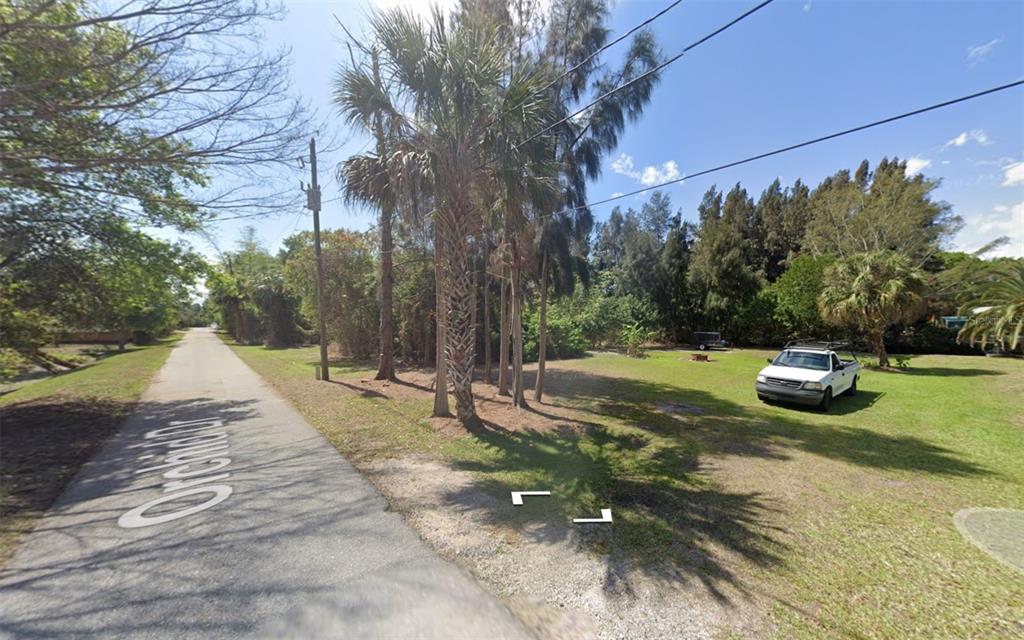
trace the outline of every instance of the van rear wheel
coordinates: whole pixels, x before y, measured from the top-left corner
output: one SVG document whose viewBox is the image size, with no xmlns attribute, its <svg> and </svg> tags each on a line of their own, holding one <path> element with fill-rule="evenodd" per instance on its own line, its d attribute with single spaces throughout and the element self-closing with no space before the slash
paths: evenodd
<svg viewBox="0 0 1024 640">
<path fill-rule="evenodd" d="M 858 379 L 855 377 L 851 385 L 845 394 L 851 397 L 855 396 L 857 392 L 857 383 Z"/>
<path fill-rule="evenodd" d="M 697 348 L 701 351 L 705 351 L 707 348 L 708 347 L 704 344 L 700 344 Z"/>
</svg>

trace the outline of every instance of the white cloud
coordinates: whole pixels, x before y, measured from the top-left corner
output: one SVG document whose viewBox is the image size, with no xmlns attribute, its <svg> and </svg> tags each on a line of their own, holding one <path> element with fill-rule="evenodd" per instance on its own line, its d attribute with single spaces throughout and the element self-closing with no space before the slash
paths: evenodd
<svg viewBox="0 0 1024 640">
<path fill-rule="evenodd" d="M 986 43 L 967 47 L 967 60 L 972 66 L 985 60 L 991 53 L 997 45 L 1001 42 L 1002 38 L 996 38 Z"/>
<path fill-rule="evenodd" d="M 622 152 L 619 157 L 612 161 L 611 168 L 616 173 L 627 176 L 645 186 L 653 186 L 668 181 L 678 179 L 681 175 L 677 163 L 673 160 L 666 161 L 661 166 L 649 165 L 642 170 L 637 170 L 632 157 Z"/>
<path fill-rule="evenodd" d="M 1008 165 L 1003 168 L 1003 175 L 1004 179 L 1001 186 L 1010 187 L 1024 184 L 1024 162 L 1015 162 L 1015 163 Z"/>
<path fill-rule="evenodd" d="M 920 173 L 932 164 L 931 160 L 925 159 L 917 156 L 913 156 L 907 160 L 907 164 L 905 174 L 909 177 Z"/>
<path fill-rule="evenodd" d="M 812 0 L 807 0 L 803 5 L 802 10 L 805 12 L 810 12 L 810 11 L 812 7 Z"/>
<path fill-rule="evenodd" d="M 620 192 L 616 191 L 618 192 L 613 192 L 610 197 L 612 198 L 616 198 L 620 197 L 624 195 L 623 192 Z"/>
<path fill-rule="evenodd" d="M 632 176 L 634 163 L 632 157 L 625 153 L 621 153 L 619 157 L 612 161 L 611 166 L 612 169 L 615 173 Z"/>
<path fill-rule="evenodd" d="M 985 131 L 981 129 L 973 129 L 975 130 L 961 132 L 961 133 L 946 143 L 943 148 L 947 148 L 952 146 L 961 147 L 972 141 L 980 145 L 985 146 L 992 144 L 992 142 Z"/>
<path fill-rule="evenodd" d="M 991 212 L 966 217 L 968 223 L 961 235 L 968 236 L 958 245 L 965 251 L 974 251 L 999 237 L 1005 236 L 1011 239 L 1009 243 L 986 254 L 985 258 L 1004 257 L 1024 257 L 1024 200 L 1009 207 L 1002 205 L 995 205 Z"/>
<path fill-rule="evenodd" d="M 646 167 L 641 178 L 641 182 L 646 186 L 651 186 L 668 181 L 677 179 L 680 175 L 676 161 L 668 160 L 659 168 L 652 166 Z"/>
<path fill-rule="evenodd" d="M 979 166 L 994 166 L 1003 167 L 1007 165 L 1016 162 L 1015 158 L 1007 156 L 1004 156 L 996 159 L 985 160 L 970 158 L 968 160 Z"/>
</svg>

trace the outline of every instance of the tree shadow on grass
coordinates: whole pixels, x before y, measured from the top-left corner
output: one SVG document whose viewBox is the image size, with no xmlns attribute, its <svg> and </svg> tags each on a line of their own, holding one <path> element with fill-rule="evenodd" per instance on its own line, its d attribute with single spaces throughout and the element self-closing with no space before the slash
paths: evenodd
<svg viewBox="0 0 1024 640">
<path fill-rule="evenodd" d="M 50 506 L 78 470 L 117 429 L 119 422 L 130 413 L 133 403 L 94 400 L 88 401 L 61 401 L 44 400 L 24 402 L 0 408 L 0 442 L 0 483 L 4 487 L 0 502 L 0 538 L 3 542 L 0 560 L 10 551 L 13 539 L 31 529 L 31 522 L 24 519 L 39 516 Z"/>
<path fill-rule="evenodd" d="M 332 379 L 328 381 L 331 384 L 339 385 L 348 389 L 358 394 L 362 397 L 369 398 L 375 398 L 388 399 L 389 397 L 385 394 L 375 390 L 361 387 L 336 379 Z"/>
<path fill-rule="evenodd" d="M 903 470 L 954 476 L 987 475 L 989 471 L 975 463 L 962 459 L 956 452 L 913 436 L 896 436 L 880 433 L 868 428 L 827 422 L 830 414 L 822 414 L 820 423 L 798 420 L 735 403 L 702 391 L 647 381 L 576 372 L 564 381 L 555 376 L 548 386 L 552 405 L 575 406 L 620 419 L 635 427 L 670 437 L 690 440 L 703 451 L 731 453 L 730 448 L 734 443 L 744 443 L 746 451 L 768 453 L 783 448 L 791 448 L 862 466 L 888 470 Z M 837 415 L 859 411 L 879 401 L 882 396 L 872 392 L 859 391 L 857 396 L 836 398 Z M 701 414 L 675 414 L 658 409 L 658 404 L 683 402 L 703 410 Z M 818 415 L 813 410 L 799 413 L 806 417 Z"/>
<path fill-rule="evenodd" d="M 705 456 L 718 455 L 785 460 L 798 451 L 868 468 L 961 477 L 987 475 L 990 471 L 962 458 L 955 452 L 910 435 L 889 435 L 832 420 L 805 420 L 738 404 L 708 393 L 667 384 L 567 370 L 547 380 L 548 400 L 529 409 L 544 415 L 546 405 L 589 411 L 592 418 L 582 420 L 583 432 L 534 431 L 488 422 L 473 434 L 493 455 L 455 464 L 459 468 L 483 473 L 482 488 L 501 499 L 483 513 L 488 525 L 511 526 L 536 543 L 556 543 L 574 539 L 606 558 L 605 590 L 629 591 L 629 567 L 642 570 L 645 575 L 674 582 L 698 580 L 715 599 L 728 600 L 728 587 L 745 592 L 735 569 L 737 561 L 767 568 L 785 562 L 786 546 L 780 539 L 785 515 L 766 487 L 762 490 L 736 491 L 723 487 L 705 471 Z M 552 497 L 512 508 L 508 497 L 511 490 L 550 490 Z M 601 508 L 613 509 L 613 525 L 572 525 L 572 518 L 597 516 Z M 847 401 L 846 414 L 867 408 L 883 396 L 863 391 Z M 446 497 L 455 507 L 481 509 L 479 502 L 467 490 L 454 492 Z M 681 414 L 660 408 L 683 402 L 691 410 Z"/>
<path fill-rule="evenodd" d="M 855 396 L 842 395 L 833 399 L 827 415 L 849 415 L 869 408 L 874 405 L 885 396 L 885 392 L 867 391 L 859 389 Z M 783 402 L 771 401 L 766 404 L 803 414 L 818 415 L 825 415 L 819 407 Z"/>
<path fill-rule="evenodd" d="M 47 371 L 39 368 L 18 374 L 8 380 L 9 388 L 0 390 L 0 397 L 18 390 L 33 383 L 45 380 L 74 374 L 88 369 L 113 356 L 139 351 L 141 348 L 133 348 L 122 351 L 107 351 L 97 355 L 91 355 L 92 360 L 78 363 L 72 368 L 52 371 Z"/>
<path fill-rule="evenodd" d="M 481 510 L 481 503 L 474 493 L 481 489 L 502 499 L 484 508 L 483 521 L 492 526 L 513 526 L 532 542 L 554 544 L 574 540 L 606 559 L 604 590 L 615 593 L 632 593 L 632 569 L 657 579 L 680 584 L 695 578 L 718 600 L 729 601 L 725 584 L 742 593 L 745 589 L 731 565 L 739 558 L 764 567 L 782 563 L 784 546 L 773 537 L 772 513 L 778 509 L 761 493 L 728 491 L 718 487 L 699 474 L 698 448 L 686 441 L 666 442 L 638 433 L 588 424 L 586 434 L 510 430 L 488 422 L 473 435 L 497 454 L 491 461 L 462 461 L 456 467 L 486 474 L 477 486 L 453 491 L 445 499 L 458 508 Z M 508 505 L 509 490 L 551 490 L 552 497 L 526 501 L 522 508 Z M 596 518 L 603 508 L 612 508 L 614 524 L 573 525 L 572 518 Z"/>
</svg>

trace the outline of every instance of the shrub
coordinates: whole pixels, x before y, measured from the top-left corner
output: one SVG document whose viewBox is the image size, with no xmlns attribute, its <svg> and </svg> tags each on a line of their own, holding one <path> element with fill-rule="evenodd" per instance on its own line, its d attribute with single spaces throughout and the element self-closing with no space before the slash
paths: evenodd
<svg viewBox="0 0 1024 640">
<path fill-rule="evenodd" d="M 825 270 L 834 262 L 834 258 L 828 255 L 820 256 L 801 255 L 793 260 L 788 268 L 771 287 L 776 297 L 775 319 L 783 326 L 789 338 L 825 336 L 829 331 L 820 314 L 817 301 L 825 285 Z"/>
<path fill-rule="evenodd" d="M 626 349 L 626 355 L 630 357 L 641 358 L 647 354 L 644 345 L 652 336 L 652 332 L 643 327 L 640 323 L 635 322 L 622 330 L 622 341 Z"/>
<path fill-rule="evenodd" d="M 891 330 L 886 336 L 887 343 L 891 344 L 891 351 L 899 353 L 916 354 L 974 355 L 984 355 L 983 351 L 979 348 L 957 343 L 957 329 L 951 329 L 928 322 L 924 322 L 906 327 Z"/>
<path fill-rule="evenodd" d="M 758 292 L 756 296 L 742 307 L 733 321 L 728 337 L 733 343 L 741 345 L 749 345 L 770 346 L 784 342 L 787 332 L 785 326 L 776 319 L 777 301 L 776 293 L 770 286 Z"/>
<path fill-rule="evenodd" d="M 552 313 L 554 307 L 550 307 L 547 322 L 548 328 L 546 346 L 546 355 L 548 359 L 562 359 L 583 357 L 588 346 L 587 342 L 583 335 L 583 331 L 578 320 L 558 315 Z M 539 313 L 537 309 L 533 309 L 529 314 L 525 314 L 524 321 L 524 361 L 532 362 L 537 360 L 539 352 L 538 338 L 539 332 Z"/>
<path fill-rule="evenodd" d="M 632 325 L 639 324 L 644 327 L 656 326 L 658 313 L 653 304 L 630 295 L 625 296 L 605 297 L 598 295 L 592 297 L 580 317 L 580 323 L 583 336 L 589 344 L 595 347 L 611 347 L 623 345 L 623 332 Z"/>
</svg>

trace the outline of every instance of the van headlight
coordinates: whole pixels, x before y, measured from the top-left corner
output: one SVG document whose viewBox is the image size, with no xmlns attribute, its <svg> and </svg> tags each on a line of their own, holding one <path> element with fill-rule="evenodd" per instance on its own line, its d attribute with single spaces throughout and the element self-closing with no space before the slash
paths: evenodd
<svg viewBox="0 0 1024 640">
<path fill-rule="evenodd" d="M 759 382 L 763 383 L 767 381 L 767 377 L 766 376 L 762 374 L 758 374 L 757 377 L 757 382 Z"/>
<path fill-rule="evenodd" d="M 820 382 L 805 382 L 803 386 L 804 390 L 814 390 L 816 391 L 824 389 Z"/>
</svg>

